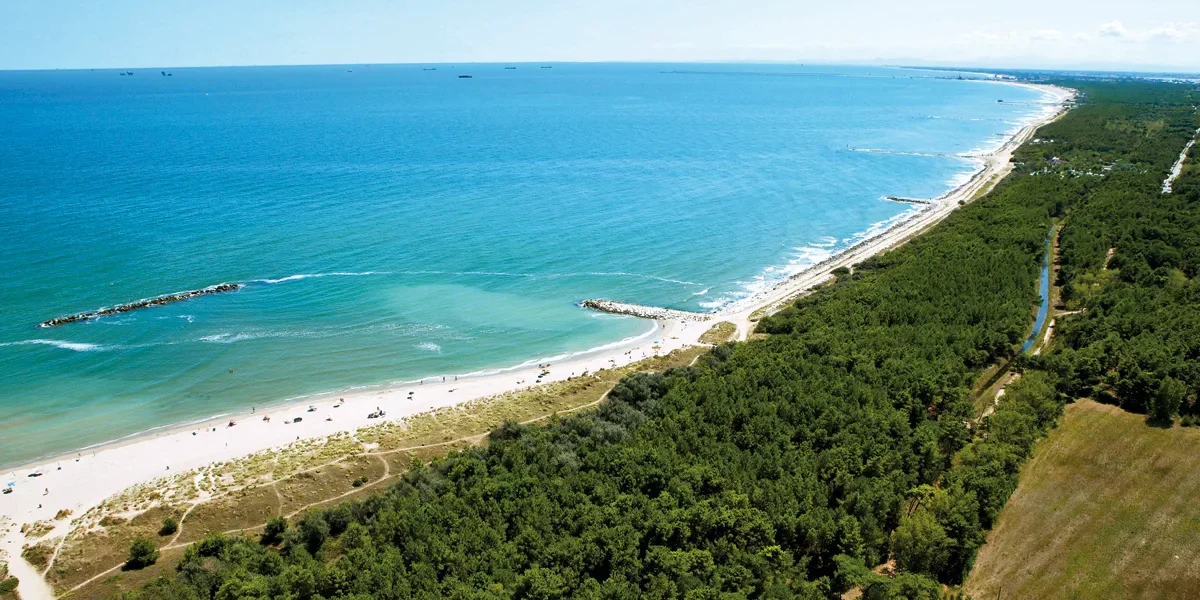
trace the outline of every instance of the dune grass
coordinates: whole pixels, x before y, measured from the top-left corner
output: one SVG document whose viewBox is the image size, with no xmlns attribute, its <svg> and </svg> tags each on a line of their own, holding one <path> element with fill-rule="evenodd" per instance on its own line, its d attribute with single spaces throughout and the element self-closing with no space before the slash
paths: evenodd
<svg viewBox="0 0 1200 600">
<path fill-rule="evenodd" d="M 390 422 L 318 440 L 303 440 L 278 451 L 268 451 L 131 488 L 74 520 L 74 527 L 46 576 L 58 594 L 69 592 L 72 599 L 106 598 L 140 586 L 158 575 L 171 573 L 186 546 L 210 532 L 256 534 L 267 520 L 277 515 L 293 517 L 307 509 L 341 502 L 372 493 L 407 469 L 413 460 L 425 461 L 474 444 L 486 443 L 486 434 L 507 421 L 538 422 L 594 405 L 625 375 L 641 371 L 658 371 L 690 364 L 709 349 L 697 346 L 570 380 L 549 383 L 418 415 L 404 421 Z M 156 564 L 139 571 L 114 570 L 125 558 L 133 538 L 140 536 L 156 540 L 163 554 Z M 166 515 L 178 519 L 180 529 L 174 536 L 156 537 L 155 532 Z M 52 541 L 34 551 L 43 556 L 42 567 L 52 551 Z"/>
<path fill-rule="evenodd" d="M 716 345 L 728 342 L 736 332 L 737 328 L 734 323 L 727 321 L 721 321 L 713 326 L 698 338 L 700 342 L 704 344 Z"/>
<path fill-rule="evenodd" d="M 1175 426 L 1169 429 L 1147 425 L 1145 417 L 1085 399 L 1067 407 L 1060 425 L 1035 448 L 1034 456 L 1022 469 L 1019 487 L 1004 508 L 964 587 L 973 598 L 1035 599 L 1200 598 L 1200 501 L 1200 429 Z"/>
</svg>

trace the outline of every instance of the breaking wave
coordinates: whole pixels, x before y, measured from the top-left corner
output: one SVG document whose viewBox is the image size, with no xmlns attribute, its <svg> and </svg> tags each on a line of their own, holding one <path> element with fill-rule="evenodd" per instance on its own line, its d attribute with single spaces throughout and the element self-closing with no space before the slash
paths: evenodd
<svg viewBox="0 0 1200 600">
<path fill-rule="evenodd" d="M 9 346 L 40 345 L 44 345 L 79 352 L 99 351 L 120 349 L 122 346 L 107 346 L 99 344 L 46 339 L 32 339 L 13 342 L 0 343 L 0 347 Z"/>
<path fill-rule="evenodd" d="M 365 272 L 336 272 L 303 274 L 295 274 L 280 278 L 272 279 L 268 278 L 251 280 L 257 283 L 275 284 L 314 278 L 320 278 L 332 276 L 365 276 L 372 275 L 385 274 L 387 272 L 367 271 Z"/>
</svg>

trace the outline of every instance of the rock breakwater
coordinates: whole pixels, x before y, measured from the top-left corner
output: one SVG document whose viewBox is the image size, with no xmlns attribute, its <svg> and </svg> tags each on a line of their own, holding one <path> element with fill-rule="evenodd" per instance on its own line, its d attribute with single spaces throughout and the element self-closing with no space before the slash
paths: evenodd
<svg viewBox="0 0 1200 600">
<path fill-rule="evenodd" d="M 701 321 L 710 318 L 708 314 L 619 302 L 602 299 L 590 299 L 579 303 L 582 307 L 607 313 L 627 315 L 654 320 Z"/>
<path fill-rule="evenodd" d="M 235 291 L 241 288 L 244 284 L 232 283 L 223 283 L 204 288 L 155 297 L 87 312 L 54 318 L 40 323 L 39 327 L 51 327 L 104 316 L 128 312 L 144 308 L 154 307 L 185 300 L 205 295 Z"/>
</svg>

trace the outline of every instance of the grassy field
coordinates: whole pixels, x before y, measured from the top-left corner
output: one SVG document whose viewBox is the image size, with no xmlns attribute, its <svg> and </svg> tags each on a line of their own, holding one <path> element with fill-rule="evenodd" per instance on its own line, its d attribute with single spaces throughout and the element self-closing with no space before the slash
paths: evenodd
<svg viewBox="0 0 1200 600">
<path fill-rule="evenodd" d="M 1005 506 L 964 587 L 976 600 L 1048 598 L 1063 599 L 1200 598 L 1200 459 L 1200 429 L 1176 427 L 1168 429 L 1147 425 L 1144 417 L 1091 401 L 1080 401 L 1067 407 L 1060 425 L 1036 446 L 1034 456 L 1022 469 L 1019 488 Z"/>
</svg>

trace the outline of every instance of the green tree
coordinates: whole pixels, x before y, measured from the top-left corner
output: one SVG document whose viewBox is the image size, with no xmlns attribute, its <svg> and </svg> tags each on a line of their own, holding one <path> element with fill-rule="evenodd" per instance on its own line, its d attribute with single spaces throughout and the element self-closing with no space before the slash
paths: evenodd
<svg viewBox="0 0 1200 600">
<path fill-rule="evenodd" d="M 128 569 L 141 569 L 156 562 L 160 554 L 154 542 L 146 538 L 140 537 L 134 540 L 131 545 L 129 555 L 125 565 Z"/>
<path fill-rule="evenodd" d="M 178 529 L 178 523 L 173 517 L 165 517 L 158 533 L 161 536 L 166 536 L 174 534 Z"/>
<path fill-rule="evenodd" d="M 284 517 L 280 516 L 272 517 L 266 524 L 261 539 L 262 543 L 270 545 L 277 543 L 282 539 L 283 533 L 288 529 L 288 522 Z"/>
<path fill-rule="evenodd" d="M 1187 392 L 1186 384 L 1171 377 L 1166 377 L 1161 382 L 1152 399 L 1150 415 L 1155 420 L 1165 423 L 1170 423 L 1173 417 L 1177 415 Z"/>
<path fill-rule="evenodd" d="M 929 511 L 919 509 L 914 514 L 902 518 L 892 537 L 892 551 L 899 570 L 911 573 L 932 574 L 938 572 L 946 561 L 951 551 L 952 541 L 947 535 L 943 527 Z"/>
</svg>

